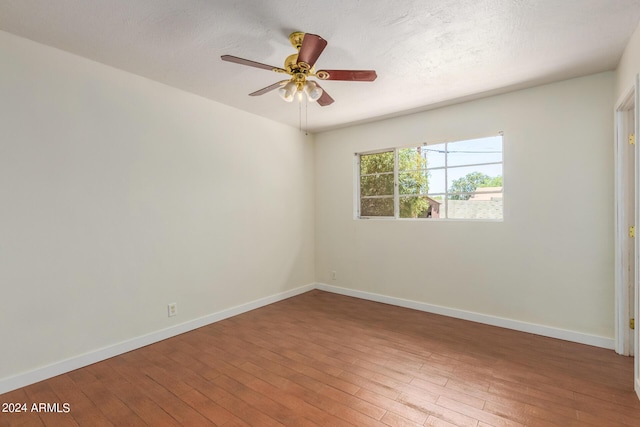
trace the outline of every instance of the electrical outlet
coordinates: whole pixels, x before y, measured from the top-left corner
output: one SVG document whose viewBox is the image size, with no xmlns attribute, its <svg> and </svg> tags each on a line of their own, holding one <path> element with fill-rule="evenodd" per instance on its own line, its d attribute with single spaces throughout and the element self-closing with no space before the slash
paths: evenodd
<svg viewBox="0 0 640 427">
<path fill-rule="evenodd" d="M 332 280 L 336 280 L 337 278 L 337 276 L 336 271 L 332 271 L 331 274 L 331 278 Z"/>
<path fill-rule="evenodd" d="M 172 303 L 168 304 L 168 317 L 172 317 L 177 315 L 177 303 Z"/>
</svg>

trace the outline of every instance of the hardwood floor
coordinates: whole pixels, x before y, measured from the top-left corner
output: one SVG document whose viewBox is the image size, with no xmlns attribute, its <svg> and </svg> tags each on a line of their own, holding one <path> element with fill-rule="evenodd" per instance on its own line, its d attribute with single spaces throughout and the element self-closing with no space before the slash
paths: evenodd
<svg viewBox="0 0 640 427">
<path fill-rule="evenodd" d="M 616 355 L 611 351 L 318 291 L 312 291 L 3 395 L 0 402 L 27 403 L 29 411 L 33 402 L 69 404 L 69 413 L 0 413 L 0 426 L 123 426 L 127 425 L 186 426 L 423 426 L 640 426 L 640 404 L 632 388 L 633 359 Z"/>
</svg>

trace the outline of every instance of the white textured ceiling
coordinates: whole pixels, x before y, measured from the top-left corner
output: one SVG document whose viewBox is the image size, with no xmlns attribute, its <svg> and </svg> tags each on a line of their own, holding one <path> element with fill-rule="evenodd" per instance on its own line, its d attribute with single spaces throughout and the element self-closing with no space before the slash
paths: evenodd
<svg viewBox="0 0 640 427">
<path fill-rule="evenodd" d="M 110 65 L 294 127 L 299 126 L 299 105 L 284 103 L 274 91 L 259 97 L 250 97 L 246 94 L 283 79 L 280 74 L 221 61 L 220 55 L 229 54 L 280 67 L 287 55 L 294 53 L 287 36 L 296 30 L 318 34 L 329 42 L 316 65 L 316 69 L 376 69 L 379 78 L 373 83 L 326 81 L 323 86 L 337 102 L 329 106 L 308 105 L 308 126 L 310 131 L 320 131 L 356 122 L 428 108 L 487 93 L 495 93 L 615 69 L 628 39 L 640 21 L 640 0 L 337 0 L 257 1 L 237 0 L 0 0 L 0 29 Z"/>
</svg>

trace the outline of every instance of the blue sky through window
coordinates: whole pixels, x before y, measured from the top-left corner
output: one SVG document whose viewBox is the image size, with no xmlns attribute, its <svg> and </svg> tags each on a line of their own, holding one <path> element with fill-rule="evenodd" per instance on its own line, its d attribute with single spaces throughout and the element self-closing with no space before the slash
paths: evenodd
<svg viewBox="0 0 640 427">
<path fill-rule="evenodd" d="M 503 157 L 502 152 L 502 136 L 492 136 L 494 137 L 481 138 L 454 142 L 429 145 L 422 148 L 423 152 L 427 159 L 427 165 L 429 176 L 429 193 L 444 193 L 451 185 L 454 180 L 461 178 L 472 172 L 479 172 L 491 177 L 502 176 L 503 171 L 502 164 Z M 445 156 L 448 156 L 447 161 L 447 182 L 445 182 Z M 484 163 L 501 162 L 498 164 L 484 164 Z"/>
</svg>

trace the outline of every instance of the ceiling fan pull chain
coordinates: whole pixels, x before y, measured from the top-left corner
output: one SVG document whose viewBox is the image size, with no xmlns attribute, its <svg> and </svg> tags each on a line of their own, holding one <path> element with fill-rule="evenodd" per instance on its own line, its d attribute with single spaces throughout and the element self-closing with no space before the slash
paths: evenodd
<svg viewBox="0 0 640 427">
<path fill-rule="evenodd" d="M 299 99 L 298 103 L 299 105 L 299 132 L 303 131 L 302 130 L 301 120 L 302 112 L 302 103 Z"/>
</svg>

